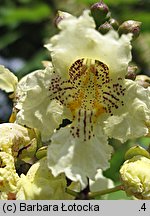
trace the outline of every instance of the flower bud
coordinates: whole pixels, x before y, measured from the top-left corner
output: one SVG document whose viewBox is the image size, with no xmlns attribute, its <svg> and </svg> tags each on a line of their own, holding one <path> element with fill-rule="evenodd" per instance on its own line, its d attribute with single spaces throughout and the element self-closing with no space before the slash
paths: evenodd
<svg viewBox="0 0 150 216">
<path fill-rule="evenodd" d="M 128 20 L 128 21 L 123 22 L 120 26 L 118 30 L 119 34 L 122 35 L 120 34 L 125 34 L 132 33 L 133 35 L 133 39 L 135 39 L 139 36 L 140 32 L 141 22 L 136 21 L 132 20 Z"/>
<path fill-rule="evenodd" d="M 107 22 L 103 23 L 105 24 L 100 25 L 100 27 L 98 29 L 99 32 L 103 34 L 105 34 L 110 30 L 114 28 Z"/>
<path fill-rule="evenodd" d="M 150 77 L 149 77 L 145 75 L 138 75 L 137 77 L 136 75 L 136 80 L 135 80 L 137 83 L 145 88 L 148 88 L 150 85 Z"/>
<path fill-rule="evenodd" d="M 36 158 L 39 159 L 40 159 L 46 156 L 47 154 L 47 146 L 43 146 L 37 150 L 36 154 Z"/>
<path fill-rule="evenodd" d="M 132 159 L 125 161 L 120 170 L 120 174 L 124 189 L 127 194 L 128 195 L 132 195 L 139 199 L 144 199 L 149 200 L 150 198 L 150 180 L 149 182 L 150 176 L 150 159 L 147 158 L 143 156 L 137 155 L 138 156 L 134 156 Z"/>
<path fill-rule="evenodd" d="M 128 70 L 125 78 L 128 79 L 135 80 L 136 76 L 136 72 L 138 68 L 136 67 L 138 66 L 128 66 Z"/>
<path fill-rule="evenodd" d="M 125 160 L 131 159 L 132 158 L 137 155 L 140 155 L 145 157 L 150 158 L 150 156 L 149 152 L 145 150 L 145 149 L 140 146 L 134 146 L 130 148 L 125 154 Z"/>
<path fill-rule="evenodd" d="M 113 18 L 112 17 L 109 21 L 110 25 L 116 30 L 118 30 L 119 25 L 118 21 Z"/>
<path fill-rule="evenodd" d="M 103 23 L 105 19 L 107 14 L 109 11 L 109 9 L 107 5 L 102 1 L 100 2 L 98 2 L 92 5 L 91 8 L 91 13 L 97 25 L 98 26 Z"/>
</svg>

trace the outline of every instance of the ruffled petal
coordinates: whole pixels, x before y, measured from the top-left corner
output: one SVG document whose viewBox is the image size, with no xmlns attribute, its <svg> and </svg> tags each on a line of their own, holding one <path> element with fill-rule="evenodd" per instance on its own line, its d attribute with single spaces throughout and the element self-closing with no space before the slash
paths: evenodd
<svg viewBox="0 0 150 216">
<path fill-rule="evenodd" d="M 149 122 L 150 120 L 150 88 L 146 89 L 140 86 L 136 83 L 130 80 L 126 80 L 126 81 L 125 85 L 126 89 L 124 97 L 124 106 L 117 110 L 115 114 L 107 119 L 105 122 L 105 126 L 104 129 L 106 134 L 110 137 L 115 138 L 121 141 L 122 142 L 124 142 L 129 139 L 134 138 L 140 137 L 146 135 L 148 132 L 147 122 Z"/>
<path fill-rule="evenodd" d="M 78 18 L 72 16 L 60 22 L 61 32 L 57 35 L 51 38 L 50 43 L 46 46 L 51 52 L 52 61 L 55 68 L 58 72 L 60 74 L 67 77 L 68 75 L 68 70 L 73 63 L 74 62 L 79 59 L 86 58 L 98 60 L 102 62 L 107 65 L 110 71 L 110 74 L 112 77 L 125 75 L 128 63 L 131 59 L 131 44 L 130 46 L 131 35 L 123 35 L 119 38 L 118 33 L 112 30 L 105 35 L 101 35 L 98 31 L 95 30 L 95 24 L 93 18 L 89 15 L 89 11 L 87 9 L 83 14 L 83 15 Z"/>
<path fill-rule="evenodd" d="M 73 137 L 70 130 L 70 126 L 61 129 L 52 136 L 52 141 L 48 148 L 48 166 L 52 171 L 53 175 L 56 176 L 60 173 L 64 172 L 68 178 L 75 182 L 80 181 L 82 188 L 86 187 L 87 183 L 87 177 L 93 179 L 96 174 L 98 168 L 105 169 L 109 167 L 109 161 L 112 151 L 112 147 L 107 144 L 107 138 L 103 134 L 102 130 L 99 126 L 95 127 L 94 132 L 95 136 L 90 139 L 85 141 L 79 137 Z"/>
<path fill-rule="evenodd" d="M 7 93 L 14 92 L 17 86 L 18 80 L 16 76 L 11 72 L 3 66 L 1 64 L 0 66 L 0 89 L 1 89 L 7 92 Z"/>
<path fill-rule="evenodd" d="M 63 107 L 60 103 L 59 101 L 50 99 L 50 91 L 49 89 L 51 85 L 51 82 L 53 74 L 53 70 L 50 66 L 44 70 L 39 70 L 32 73 L 24 77 L 19 83 L 17 90 L 17 97 L 16 95 L 17 101 L 16 105 L 15 107 L 20 111 L 17 113 L 17 117 L 16 122 L 20 124 L 25 125 L 32 128 L 36 128 L 41 132 L 42 140 L 45 141 L 49 139 L 55 129 L 59 126 L 62 121 Z"/>
</svg>

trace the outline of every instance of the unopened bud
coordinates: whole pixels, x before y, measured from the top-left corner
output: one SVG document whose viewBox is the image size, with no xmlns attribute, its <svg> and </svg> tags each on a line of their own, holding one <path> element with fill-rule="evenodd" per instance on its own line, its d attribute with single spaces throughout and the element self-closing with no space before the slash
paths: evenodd
<svg viewBox="0 0 150 216">
<path fill-rule="evenodd" d="M 105 34 L 110 30 L 114 28 L 107 22 L 103 23 L 105 24 L 100 25 L 100 27 L 98 29 L 99 32 L 103 34 Z"/>
<path fill-rule="evenodd" d="M 137 68 L 138 70 L 137 66 L 129 66 L 128 69 L 126 76 L 126 80 L 127 79 L 135 80 L 136 76 Z"/>
<path fill-rule="evenodd" d="M 107 14 L 109 11 L 109 9 L 107 5 L 102 1 L 98 2 L 92 5 L 91 8 L 91 14 L 93 17 L 97 25 L 98 26 L 104 22 Z"/>
<path fill-rule="evenodd" d="M 135 156 L 140 155 L 145 157 L 150 158 L 150 156 L 149 152 L 140 146 L 136 145 L 138 146 L 134 146 L 129 149 L 125 154 L 125 160 L 127 160 L 133 158 Z"/>
<path fill-rule="evenodd" d="M 37 159 L 40 159 L 46 156 L 47 154 L 47 146 L 43 146 L 37 150 L 36 155 Z"/>
<path fill-rule="evenodd" d="M 120 34 L 125 34 L 132 33 L 133 35 L 133 39 L 135 39 L 139 36 L 140 32 L 141 22 L 136 21 L 132 20 L 128 20 L 128 21 L 123 22 L 120 26 L 118 30 L 119 34 L 122 35 Z"/>
<path fill-rule="evenodd" d="M 118 30 L 119 26 L 119 25 L 118 21 L 113 18 L 112 17 L 109 21 L 110 25 L 116 30 Z"/>
<path fill-rule="evenodd" d="M 140 75 L 136 76 L 136 79 L 135 80 L 137 83 L 145 88 L 148 88 L 150 85 L 150 77 L 149 77 L 145 75 Z"/>
<path fill-rule="evenodd" d="M 137 155 L 138 156 L 134 156 L 132 159 L 125 161 L 120 170 L 121 181 L 122 181 L 124 191 L 130 196 L 134 196 L 139 199 L 144 199 L 149 200 L 150 198 L 150 159 L 147 159 L 149 158 L 143 156 Z"/>
</svg>

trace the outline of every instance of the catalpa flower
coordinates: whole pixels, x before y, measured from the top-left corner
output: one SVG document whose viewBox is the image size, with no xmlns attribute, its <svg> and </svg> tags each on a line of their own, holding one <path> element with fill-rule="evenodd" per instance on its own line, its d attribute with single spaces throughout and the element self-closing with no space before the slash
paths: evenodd
<svg viewBox="0 0 150 216">
<path fill-rule="evenodd" d="M 45 140 L 52 139 L 48 149 L 48 165 L 54 176 L 64 172 L 68 178 L 74 181 L 80 181 L 84 188 L 87 184 L 87 177 L 93 180 L 98 169 L 104 169 L 108 168 L 112 150 L 107 141 L 108 137 L 112 137 L 124 142 L 128 139 L 142 136 L 148 133 L 147 123 L 150 119 L 150 93 L 149 88 L 145 89 L 133 81 L 125 79 L 128 65 L 131 60 L 131 34 L 119 36 L 114 30 L 109 31 L 106 35 L 101 35 L 95 28 L 95 24 L 93 18 L 89 15 L 89 11 L 84 11 L 83 15 L 78 18 L 71 15 L 66 16 L 58 25 L 60 33 L 51 38 L 50 42 L 47 46 L 51 53 L 52 65 L 43 70 L 36 71 L 23 78 L 18 87 L 18 101 L 16 106 L 19 110 L 17 117 L 17 122 L 24 124 L 30 127 L 36 127 L 41 131 L 42 139 Z M 68 119 L 72 122 L 65 127 L 57 130 L 64 119 Z"/>
</svg>

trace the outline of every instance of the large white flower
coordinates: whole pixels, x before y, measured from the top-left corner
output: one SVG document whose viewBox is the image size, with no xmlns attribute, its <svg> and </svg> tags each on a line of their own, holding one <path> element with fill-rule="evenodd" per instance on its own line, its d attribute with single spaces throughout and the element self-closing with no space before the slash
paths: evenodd
<svg viewBox="0 0 150 216">
<path fill-rule="evenodd" d="M 150 90 L 143 88 L 133 81 L 125 79 L 128 65 L 131 59 L 131 44 L 130 46 L 131 35 L 123 35 L 119 38 L 118 34 L 114 31 L 110 31 L 105 35 L 101 35 L 95 28 L 95 24 L 93 18 L 89 15 L 89 11 L 84 11 L 83 15 L 78 18 L 70 15 L 59 23 L 60 33 L 51 38 L 50 42 L 47 46 L 51 53 L 52 61 L 53 66 L 30 74 L 24 80 L 18 89 L 18 94 L 22 97 L 17 104 L 19 111 L 17 117 L 17 121 L 28 126 L 37 128 L 41 130 L 43 140 L 52 139 L 48 149 L 48 165 L 54 175 L 64 172 L 68 178 L 74 181 L 80 181 L 84 188 L 87 183 L 87 177 L 93 180 L 98 169 L 106 169 L 109 165 L 109 160 L 111 156 L 112 148 L 107 142 L 108 137 L 117 138 L 123 142 L 130 138 L 142 136 L 148 133 L 147 123 L 150 119 Z M 66 118 L 73 122 L 64 128 L 57 130 L 61 122 Z"/>
</svg>

